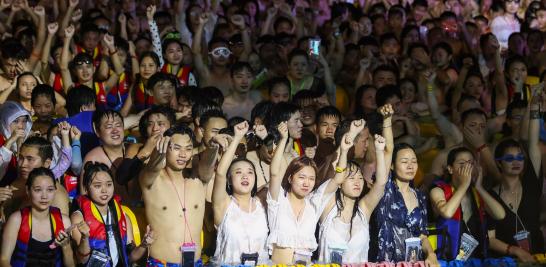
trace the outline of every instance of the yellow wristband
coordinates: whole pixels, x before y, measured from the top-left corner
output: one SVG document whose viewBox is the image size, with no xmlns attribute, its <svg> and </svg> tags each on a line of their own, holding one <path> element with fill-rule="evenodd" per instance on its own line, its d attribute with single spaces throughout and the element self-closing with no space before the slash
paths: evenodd
<svg viewBox="0 0 546 267">
<path fill-rule="evenodd" d="M 346 168 L 344 168 L 336 167 L 335 170 L 336 173 L 341 173 L 345 172 Z"/>
<path fill-rule="evenodd" d="M 433 86 L 432 85 L 428 85 L 427 87 L 427 91 L 430 91 L 428 92 L 433 91 Z"/>
</svg>

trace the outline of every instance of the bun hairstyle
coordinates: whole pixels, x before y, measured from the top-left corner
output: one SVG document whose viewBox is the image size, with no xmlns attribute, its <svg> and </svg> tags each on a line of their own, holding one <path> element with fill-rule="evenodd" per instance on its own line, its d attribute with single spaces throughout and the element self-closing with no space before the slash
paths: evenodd
<svg viewBox="0 0 546 267">
<path fill-rule="evenodd" d="M 48 168 L 43 167 L 39 167 L 32 170 L 29 175 L 25 185 L 28 190 L 30 190 L 32 186 L 32 185 L 38 176 L 45 176 L 50 177 L 52 181 L 56 189 L 56 185 L 54 175 L 50 169 Z"/>
<path fill-rule="evenodd" d="M 111 172 L 109 168 L 106 164 L 98 162 L 97 162 L 90 161 L 85 164 L 84 169 L 83 183 L 85 188 L 87 189 L 89 188 L 96 173 L 100 172 L 104 172 L 108 173 L 111 178 L 113 177 Z"/>
</svg>

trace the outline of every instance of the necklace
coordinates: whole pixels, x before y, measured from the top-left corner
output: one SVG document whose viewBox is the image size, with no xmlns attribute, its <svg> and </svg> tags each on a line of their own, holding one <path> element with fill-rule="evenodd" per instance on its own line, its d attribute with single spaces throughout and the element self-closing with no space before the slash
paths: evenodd
<svg viewBox="0 0 546 267">
<path fill-rule="evenodd" d="M 519 204 L 520 200 L 518 199 L 519 193 L 519 191 L 521 184 L 518 183 L 518 184 L 514 190 L 509 191 L 504 188 L 504 185 L 501 185 L 501 189 L 504 193 L 504 198 L 501 197 L 512 211 L 516 212 L 519 207 Z"/>
</svg>

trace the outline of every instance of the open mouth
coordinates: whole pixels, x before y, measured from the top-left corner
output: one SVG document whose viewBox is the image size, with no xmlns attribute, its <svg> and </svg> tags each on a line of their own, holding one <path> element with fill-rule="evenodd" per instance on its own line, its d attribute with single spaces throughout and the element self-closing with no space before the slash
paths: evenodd
<svg viewBox="0 0 546 267">
<path fill-rule="evenodd" d="M 100 199 L 103 201 L 107 201 L 108 200 L 108 196 L 107 195 L 104 195 L 100 196 Z"/>
<path fill-rule="evenodd" d="M 240 185 L 245 186 L 249 186 L 249 182 L 248 181 L 244 181 L 240 183 L 242 184 Z"/>
</svg>

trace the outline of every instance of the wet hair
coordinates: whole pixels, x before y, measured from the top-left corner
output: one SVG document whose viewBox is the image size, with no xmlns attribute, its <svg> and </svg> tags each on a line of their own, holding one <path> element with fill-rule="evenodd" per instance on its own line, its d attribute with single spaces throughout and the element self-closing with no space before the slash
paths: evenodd
<svg viewBox="0 0 546 267">
<path fill-rule="evenodd" d="M 25 140 L 21 146 L 21 150 L 25 147 L 34 147 L 38 149 L 38 156 L 44 161 L 53 159 L 53 149 L 51 144 L 49 141 L 42 137 L 34 136 L 32 136 Z"/>
<path fill-rule="evenodd" d="M 139 63 L 141 63 L 144 58 L 148 57 L 152 59 L 159 69 L 160 64 L 160 60 L 158 56 L 155 52 L 151 51 L 146 51 L 142 53 L 141 54 L 139 58 Z"/>
<path fill-rule="evenodd" d="M 303 102 L 313 101 L 318 98 L 320 97 L 320 96 L 317 91 L 313 90 L 305 89 L 299 91 L 293 96 L 292 101 L 295 105 L 300 106 L 304 103 Z"/>
<path fill-rule="evenodd" d="M 145 139 L 149 138 L 147 131 L 147 128 L 151 115 L 158 114 L 164 115 L 170 123 L 171 127 L 175 125 L 176 121 L 176 118 L 174 110 L 173 111 L 170 107 L 158 106 L 153 106 L 151 109 L 144 113 L 139 122 L 139 132 L 142 138 Z"/>
<path fill-rule="evenodd" d="M 228 40 L 227 40 L 223 38 L 218 37 L 214 37 L 209 41 L 208 46 L 209 51 L 211 51 L 214 49 L 212 48 L 214 44 L 222 44 L 221 48 L 222 47 L 226 47 L 227 48 L 229 44 Z M 217 27 L 218 29 L 218 26 Z"/>
<path fill-rule="evenodd" d="M 255 125 L 254 124 L 255 120 L 259 118 L 264 122 L 266 121 L 265 120 L 269 115 L 274 104 L 272 102 L 268 101 L 263 101 L 255 105 L 251 111 L 251 124 Z"/>
<path fill-rule="evenodd" d="M 220 118 L 226 120 L 227 123 L 227 119 L 222 111 L 213 109 L 208 111 L 207 111 L 200 116 L 199 119 L 199 123 L 200 127 L 205 127 L 205 126 L 209 121 L 212 118 Z"/>
<path fill-rule="evenodd" d="M 251 165 L 252 169 L 254 173 L 254 185 L 251 191 L 251 196 L 254 197 L 257 193 L 257 185 L 258 181 L 257 180 L 256 169 L 253 163 L 249 160 L 245 158 L 241 157 L 238 158 L 234 159 L 231 163 L 227 171 L 226 178 L 227 178 L 226 185 L 226 192 L 230 195 L 234 194 L 233 193 L 232 182 L 232 177 L 231 172 L 232 168 L 236 163 L 241 162 L 245 162 Z"/>
<path fill-rule="evenodd" d="M 357 205 L 364 195 L 367 193 L 365 189 L 367 188 L 364 181 L 363 190 L 359 196 L 355 200 L 355 204 L 353 207 L 350 223 L 350 230 L 349 232 L 351 236 L 352 234 L 353 219 L 358 215 L 358 216 L 362 217 L 363 214 L 360 210 L 359 205 Z M 335 202 L 338 210 L 337 217 L 341 217 L 341 214 L 344 209 L 343 199 L 341 186 L 335 191 Z M 347 162 L 347 166 L 346 170 L 348 171 L 346 177 L 349 177 L 355 175 L 360 171 L 362 174 L 362 171 L 357 163 L 353 161 Z"/>
<path fill-rule="evenodd" d="M 341 113 L 336 107 L 332 106 L 325 106 L 316 111 L 315 120 L 316 123 L 319 124 L 319 121 L 325 117 L 334 117 L 338 119 L 338 121 L 341 121 Z"/>
<path fill-rule="evenodd" d="M 66 108 L 69 116 L 75 115 L 79 113 L 81 108 L 85 105 L 90 105 L 96 103 L 96 95 L 93 89 L 92 89 L 87 86 L 83 85 L 79 85 L 70 89 L 67 94 L 66 101 Z"/>
<path fill-rule="evenodd" d="M 55 92 L 53 88 L 49 85 L 45 84 L 39 84 L 33 89 L 31 99 L 31 105 L 35 105 L 34 104 L 36 100 L 39 96 L 44 96 L 48 98 L 52 103 L 54 107 L 56 104 Z"/>
<path fill-rule="evenodd" d="M 16 88 L 18 91 L 20 83 L 20 79 L 25 76 L 31 76 L 35 79 L 37 86 L 39 83 L 39 82 L 35 75 L 31 72 L 24 72 L 20 74 L 19 74 L 16 79 Z"/>
<path fill-rule="evenodd" d="M 8 40 L 3 40 L 1 45 L 0 48 L 0 55 L 1 53 L 3 59 L 5 60 L 9 59 L 24 60 L 29 58 L 29 53 L 22 44 L 18 40 L 14 39 L 6 39 Z"/>
<path fill-rule="evenodd" d="M 242 61 L 238 61 L 231 66 L 230 70 L 230 74 L 233 79 L 234 75 L 240 72 L 245 70 L 252 74 L 253 73 L 251 65 L 247 62 Z"/>
<path fill-rule="evenodd" d="M 377 90 L 376 97 L 376 102 L 378 107 L 385 105 L 388 99 L 395 96 L 399 98 L 400 99 L 402 99 L 402 97 L 400 89 L 397 85 L 385 85 Z"/>
<path fill-rule="evenodd" d="M 50 178 L 54 185 L 55 189 L 57 188 L 54 175 L 52 171 L 48 168 L 44 167 L 39 167 L 34 169 L 29 173 L 28 178 L 25 183 L 27 190 L 31 190 L 33 184 L 37 177 L 41 176 L 45 176 Z"/>
<path fill-rule="evenodd" d="M 374 77 L 380 72 L 391 72 L 395 77 L 397 83 L 398 77 L 398 73 L 399 73 L 397 69 L 396 68 L 389 65 L 384 64 L 377 67 L 373 72 L 372 77 Z"/>
<path fill-rule="evenodd" d="M 112 110 L 98 110 L 93 113 L 92 120 L 95 132 L 99 130 L 101 123 L 104 118 L 108 119 L 110 118 L 114 119 L 116 117 L 120 118 L 122 125 L 124 124 L 123 117 L 118 111 Z"/>
<path fill-rule="evenodd" d="M 286 170 L 283 178 L 281 184 L 282 187 L 285 191 L 287 193 L 291 191 L 291 184 L 289 180 L 291 180 L 292 176 L 307 166 L 312 167 L 316 175 L 318 172 L 318 170 L 316 165 L 313 159 L 309 158 L 310 157 L 302 156 L 304 157 L 299 157 L 292 160 L 288 166 Z"/>
<path fill-rule="evenodd" d="M 191 128 L 184 124 L 180 124 L 170 128 L 164 134 L 164 136 L 171 137 L 175 135 L 176 134 L 184 135 L 188 135 L 193 145 L 194 143 L 195 145 L 195 137 L 194 133 Z"/>
<path fill-rule="evenodd" d="M 227 122 L 228 128 L 232 129 L 234 133 L 234 129 L 235 125 L 236 125 L 245 121 L 249 122 L 247 120 L 241 117 L 237 116 L 230 118 Z"/>
<path fill-rule="evenodd" d="M 109 175 L 113 182 L 114 180 L 112 174 L 109 167 L 105 164 L 100 162 L 88 161 L 84 166 L 84 173 L 82 181 L 85 188 L 89 189 L 94 178 L 97 172 L 105 172 Z"/>
<path fill-rule="evenodd" d="M 272 107 L 269 118 L 265 121 L 267 121 L 266 125 L 268 129 L 275 129 L 275 131 L 277 127 L 281 122 L 288 121 L 291 117 L 293 115 L 300 110 L 299 107 L 293 104 L 284 102 L 280 102 Z"/>
<path fill-rule="evenodd" d="M 168 82 L 172 84 L 175 88 L 175 89 L 179 87 L 179 83 L 177 77 L 172 74 L 165 73 L 161 72 L 157 72 L 150 77 L 147 84 L 146 89 L 150 91 L 151 92 L 156 85 L 163 82 Z"/>
<path fill-rule="evenodd" d="M 473 108 L 463 112 L 461 115 L 461 123 L 465 124 L 464 123 L 469 116 L 474 115 L 478 115 L 483 116 L 485 120 L 487 120 L 487 116 L 485 112 L 481 109 L 477 108 Z"/>
<path fill-rule="evenodd" d="M 196 101 L 192 107 L 192 119 L 200 118 L 205 112 L 212 110 L 217 110 L 221 112 L 223 112 L 221 108 L 217 103 L 210 100 L 202 99 L 198 100 L 200 101 Z"/>
</svg>

